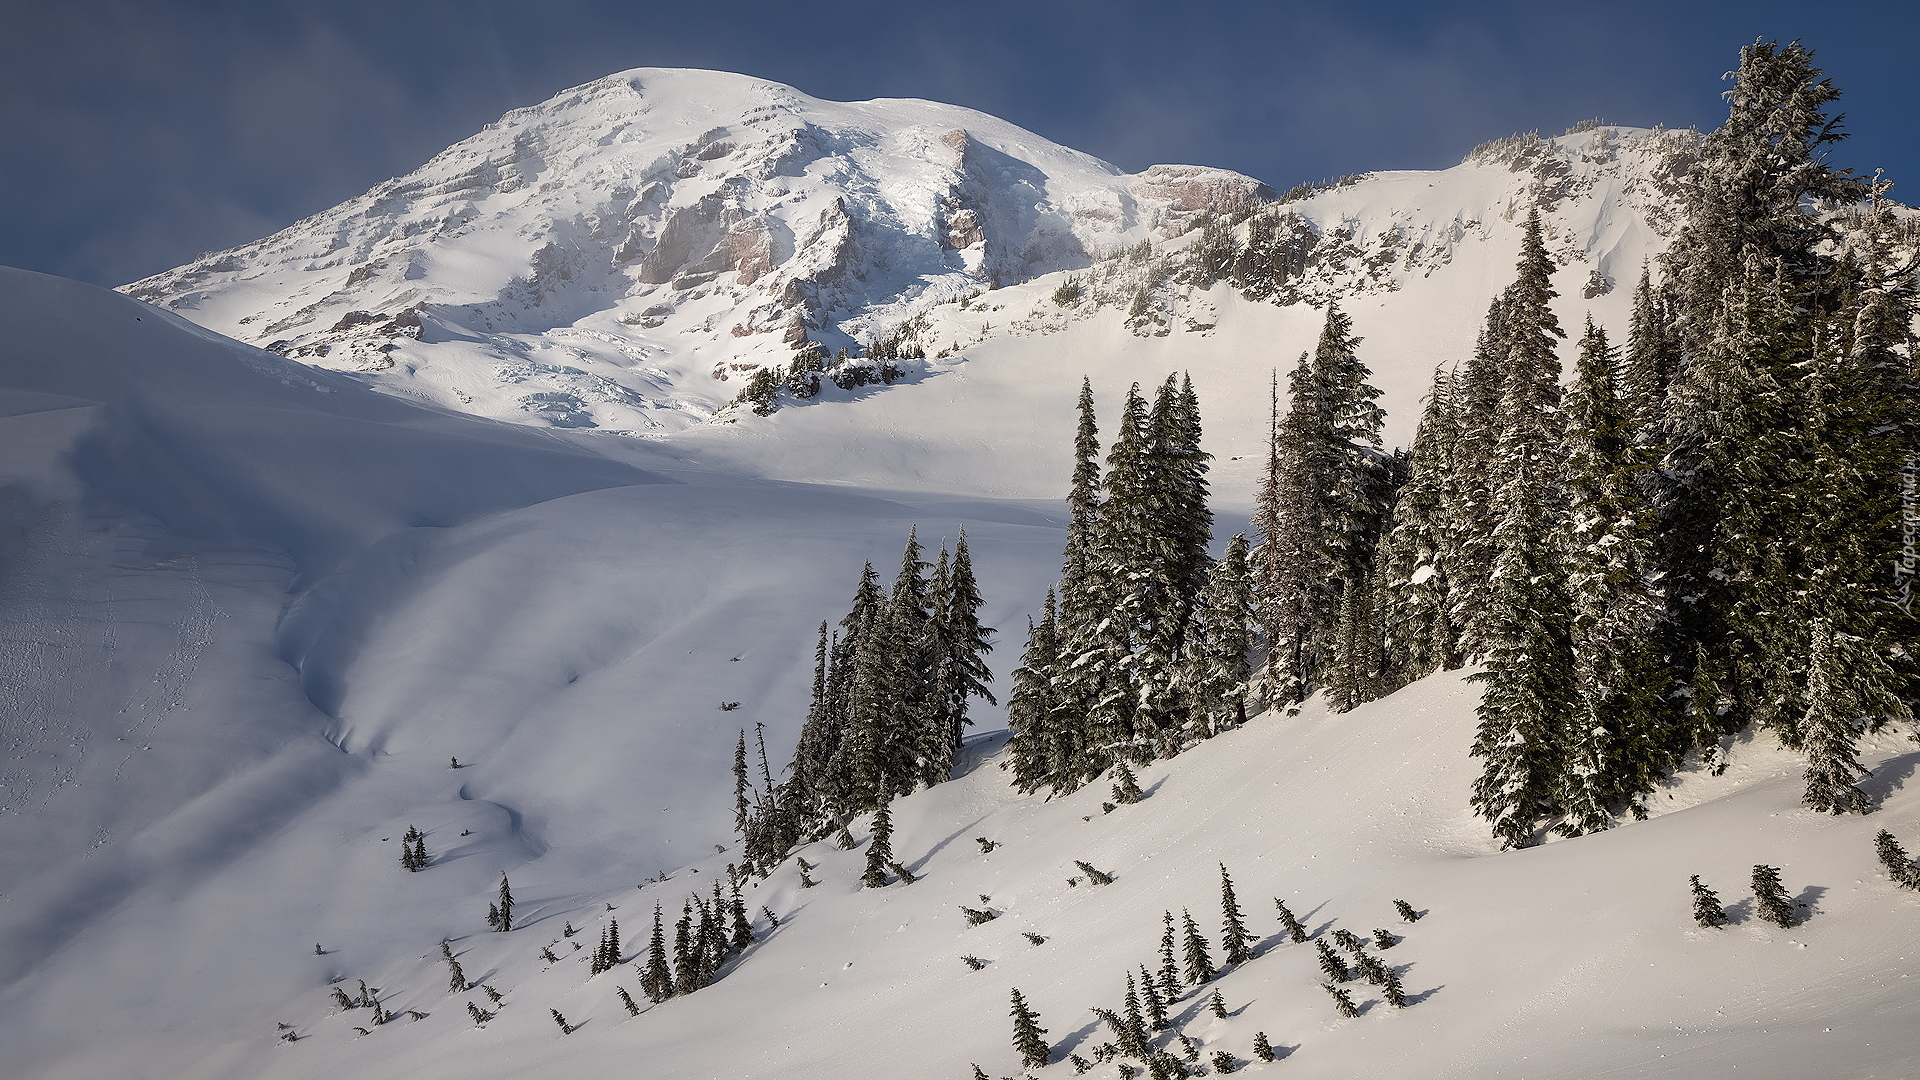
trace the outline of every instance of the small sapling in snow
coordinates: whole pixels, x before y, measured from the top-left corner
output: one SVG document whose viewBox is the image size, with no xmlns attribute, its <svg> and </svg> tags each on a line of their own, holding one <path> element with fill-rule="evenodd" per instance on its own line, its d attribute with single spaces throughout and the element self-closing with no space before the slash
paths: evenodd
<svg viewBox="0 0 1920 1080">
<path fill-rule="evenodd" d="M 468 988 L 463 969 L 451 949 L 449 943 L 443 941 L 441 945 L 443 957 L 449 966 L 449 993 L 465 993 Z"/>
<path fill-rule="evenodd" d="M 974 838 L 976 842 L 980 847 L 982 854 L 989 854 L 999 846 L 999 842 L 991 840 L 986 837 L 983 836 Z"/>
<path fill-rule="evenodd" d="M 319 943 L 316 943 L 314 947 L 314 955 L 325 955 L 325 951 Z"/>
<path fill-rule="evenodd" d="M 1138 784 L 1137 779 L 1128 764 L 1123 760 L 1116 768 L 1112 792 L 1114 802 L 1123 805 L 1137 803 L 1142 799 L 1143 793 Z"/>
<path fill-rule="evenodd" d="M 1044 936 L 1031 932 L 1022 932 L 1022 936 L 1028 940 L 1030 945 L 1037 946 L 1044 944 L 1046 940 Z"/>
<path fill-rule="evenodd" d="M 450 768 L 458 770 L 461 767 L 456 755 L 450 758 Z"/>
<path fill-rule="evenodd" d="M 1260 1060 L 1264 1062 L 1273 1062 L 1277 1060 L 1277 1056 L 1270 1043 L 1264 1031 L 1260 1030 L 1255 1033 L 1253 1043 L 1253 1054 Z"/>
<path fill-rule="evenodd" d="M 1386 930 L 1376 928 L 1373 932 L 1373 940 L 1376 947 L 1383 950 L 1392 948 L 1401 940 Z"/>
<path fill-rule="evenodd" d="M 564 1036 L 572 1034 L 575 1029 L 557 1009 L 550 1009 L 550 1013 L 555 1023 L 561 1030 Z"/>
<path fill-rule="evenodd" d="M 1228 1074 L 1234 1072 L 1238 1067 L 1238 1062 L 1228 1051 L 1220 1050 L 1213 1054 L 1211 1060 L 1214 1071 L 1219 1074 Z"/>
<path fill-rule="evenodd" d="M 1322 983 L 1323 988 L 1333 997 L 1337 1010 L 1342 1017 L 1353 1018 L 1359 1016 L 1359 1010 L 1345 988 L 1336 986 L 1331 983 Z"/>
<path fill-rule="evenodd" d="M 1214 1015 L 1220 1019 L 1228 1019 L 1229 1013 L 1225 1000 L 1220 990 L 1216 987 L 1209 1001 L 1209 1006 Z"/>
<path fill-rule="evenodd" d="M 640 1015 L 641 1009 L 624 987 L 616 987 L 617 993 L 623 1005 L 632 1017 Z"/>
<path fill-rule="evenodd" d="M 970 926 L 979 926 L 985 922 L 990 921 L 998 917 L 997 913 L 989 909 L 975 909 L 961 904 L 960 908 Z"/>
<path fill-rule="evenodd" d="M 1112 883 L 1115 878 L 1097 869 L 1087 862 L 1080 860 L 1075 860 L 1075 865 L 1086 874 L 1091 884 L 1098 886 L 1104 886 Z"/>
<path fill-rule="evenodd" d="M 1364 950 L 1364 942 L 1351 931 L 1344 928 L 1334 930 L 1333 939 L 1336 944 L 1352 952 L 1358 957 Z"/>
<path fill-rule="evenodd" d="M 1335 982 L 1344 982 L 1352 978 L 1349 970 L 1344 962 L 1327 944 L 1323 939 L 1314 942 L 1318 956 L 1320 967 L 1328 979 Z"/>
<path fill-rule="evenodd" d="M 771 928 L 778 928 L 780 924 L 776 915 L 768 907 L 764 906 L 760 910 L 767 919 Z"/>
<path fill-rule="evenodd" d="M 494 988 L 488 984 L 482 984 L 481 988 L 487 995 L 492 1003 L 497 1006 L 503 1004 L 504 1000 L 503 996 Z"/>
<path fill-rule="evenodd" d="M 357 1003 L 337 986 L 332 989 L 335 1004 L 340 1010 L 346 1011 L 357 1007 Z"/>
<path fill-rule="evenodd" d="M 1093 1063 L 1081 1057 L 1077 1054 L 1071 1054 L 1068 1059 L 1069 1063 L 1074 1067 L 1076 1075 L 1083 1075 L 1088 1072 L 1093 1068 Z"/>
<path fill-rule="evenodd" d="M 539 954 L 549 963 L 556 963 L 559 957 L 552 953 L 549 947 L 543 946 Z"/>
<path fill-rule="evenodd" d="M 1011 1015 L 1013 1019 L 1013 1047 L 1021 1056 L 1023 1065 L 1028 1068 L 1041 1068 L 1047 1065 L 1050 1059 L 1050 1051 L 1042 1037 L 1048 1030 L 1038 1026 L 1038 1015 L 1026 1003 L 1019 990 L 1011 989 Z"/>
<path fill-rule="evenodd" d="M 975 1062 L 972 1064 L 973 1074 L 973 1080 L 991 1080 Z"/>
<path fill-rule="evenodd" d="M 472 1002 L 467 1002 L 467 1007 L 472 1018 L 475 1026 L 483 1026 L 494 1017 L 494 1013 L 482 1009 Z"/>
<path fill-rule="evenodd" d="M 1763 920 L 1784 928 L 1792 927 L 1797 914 L 1794 901 L 1786 892 L 1779 879 L 1780 869 L 1762 864 L 1755 864 L 1752 874 L 1752 886 L 1756 899 L 1757 916 Z"/>
<path fill-rule="evenodd" d="M 972 970 L 978 971 L 986 966 L 987 961 L 971 954 L 961 956 L 962 961 Z"/>
<path fill-rule="evenodd" d="M 1390 969 L 1386 969 L 1384 973 L 1384 979 L 1381 984 L 1383 995 L 1388 1004 L 1396 1008 L 1406 1008 L 1409 1003 L 1405 995 L 1403 986 L 1398 975 Z"/>
<path fill-rule="evenodd" d="M 1385 985 L 1390 974 L 1389 970 L 1379 958 L 1371 954 L 1361 952 L 1356 963 L 1356 968 L 1360 977 L 1377 986 Z"/>
<path fill-rule="evenodd" d="M 1110 814 L 1117 808 L 1115 804 L 1110 802 L 1102 802 L 1102 810 L 1103 814 Z"/>
<path fill-rule="evenodd" d="M 1278 913 L 1278 917 L 1287 931 L 1291 941 L 1295 943 L 1305 942 L 1308 938 L 1307 930 L 1281 899 L 1275 897 L 1274 902 Z"/>
<path fill-rule="evenodd" d="M 1728 921 L 1725 911 L 1715 891 L 1702 883 L 1698 875 L 1691 875 L 1690 884 L 1693 900 L 1693 917 L 1699 926 L 1709 928 L 1722 926 Z"/>
<path fill-rule="evenodd" d="M 1407 902 L 1401 899 L 1395 899 L 1393 903 L 1400 917 L 1407 923 L 1415 923 L 1422 917 L 1422 913 L 1418 912 Z"/>
<path fill-rule="evenodd" d="M 1913 863 L 1905 849 L 1889 831 L 1881 830 L 1875 838 L 1876 854 L 1891 878 L 1897 885 L 1911 889 L 1920 889 L 1920 868 Z"/>
</svg>

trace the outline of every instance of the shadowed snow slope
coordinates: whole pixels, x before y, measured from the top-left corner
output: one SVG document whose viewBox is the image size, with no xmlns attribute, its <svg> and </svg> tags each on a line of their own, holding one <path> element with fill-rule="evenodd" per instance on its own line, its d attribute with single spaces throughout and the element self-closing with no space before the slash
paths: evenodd
<svg viewBox="0 0 1920 1080">
<path fill-rule="evenodd" d="M 214 335 L 127 298 L 34 274 L 0 271 L 0 736 L 0 1034 L 9 1076 L 522 1078 L 622 1075 L 741 1078 L 1012 1075 L 1007 989 L 1024 991 L 1060 1060 L 1105 1041 L 1088 1006 L 1120 1007 L 1126 971 L 1156 962 L 1161 910 L 1191 910 L 1219 953 L 1218 863 L 1230 867 L 1261 955 L 1218 981 L 1232 1016 L 1218 1021 L 1195 989 L 1172 1012 L 1200 1049 L 1249 1060 L 1256 1029 L 1288 1056 L 1272 1069 L 1300 1077 L 1895 1077 L 1920 1069 L 1909 974 L 1920 895 L 1893 888 L 1872 858 L 1877 828 L 1920 841 L 1912 746 L 1889 737 L 1864 749 L 1878 814 L 1828 819 L 1798 809 L 1798 762 L 1764 738 L 1738 747 L 1724 775 L 1683 774 L 1648 821 L 1527 851 L 1496 853 L 1466 807 L 1478 691 L 1455 672 L 1344 715 L 1265 716 L 1141 774 L 1146 801 L 1103 813 L 1104 783 L 1056 800 L 1013 795 L 998 767 L 1001 713 L 983 708 L 958 779 L 899 802 L 893 847 L 918 882 L 860 890 L 864 852 L 812 845 L 813 889 L 790 863 L 746 892 L 760 941 L 712 986 L 629 1017 L 614 987 L 639 995 L 631 960 L 652 918 L 726 878 L 733 740 L 762 722 L 777 769 L 804 714 L 815 626 L 844 612 L 863 559 L 890 576 L 909 526 L 933 549 L 965 525 L 999 640 L 1000 689 L 1061 550 L 1060 506 L 1022 498 L 1062 478 L 1070 396 L 1084 365 L 1106 386 L 1160 376 L 1175 351 L 1089 317 L 1082 331 L 1136 344 L 1061 358 L 1004 344 L 964 371 L 890 388 L 895 413 L 839 401 L 661 442 L 561 436 L 420 407 Z M 1309 947 L 1279 938 L 1272 900 L 1281 896 L 1317 935 L 1388 928 L 1406 939 L 1387 953 L 1415 1004 L 1401 1012 L 1356 982 L 1357 1020 L 1335 1017 Z M 1217 450 L 1256 436 L 1264 402 L 1251 358 L 1253 394 L 1201 373 L 1203 408 L 1222 397 Z M 1757 922 L 1744 885 L 1760 862 L 1777 865 L 1811 918 L 1787 931 Z M 1719 889 L 1735 920 L 1721 931 L 1692 926 L 1685 878 L 1694 872 Z M 482 990 L 450 994 L 441 941 L 506 1003 L 478 1030 L 466 1004 L 495 1009 Z M 590 980 L 586 960 L 607 919 L 619 918 L 629 963 Z M 514 932 L 485 933 L 482 915 L 503 871 L 519 899 Z M 355 993 L 364 979 L 396 1020 L 333 1007 L 332 986 Z M 432 865 L 417 875 L 399 868 L 399 836 L 423 828 Z M 1395 921 L 1394 897 L 1428 913 L 1415 925 Z M 969 928 L 961 904 L 1001 914 Z M 1115 875 L 1093 887 L 1075 859 Z"/>
</svg>

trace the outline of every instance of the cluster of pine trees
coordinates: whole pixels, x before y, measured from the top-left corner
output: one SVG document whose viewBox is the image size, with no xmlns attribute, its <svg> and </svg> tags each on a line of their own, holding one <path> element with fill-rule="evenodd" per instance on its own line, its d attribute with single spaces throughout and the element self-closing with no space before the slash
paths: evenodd
<svg viewBox="0 0 1920 1080">
<path fill-rule="evenodd" d="M 1252 602 L 1245 539 L 1236 536 L 1218 562 L 1208 555 L 1212 524 L 1198 402 L 1189 379 L 1166 378 L 1149 404 L 1137 385 L 1130 389 L 1102 472 L 1091 385 L 1082 383 L 1063 575 L 1029 634 L 1009 705 L 1008 765 L 1020 790 L 1073 791 L 1112 767 L 1164 757 L 1245 720 L 1249 695 Z"/>
<path fill-rule="evenodd" d="M 972 697 L 995 703 L 985 659 L 994 630 L 979 622 L 980 596 L 964 529 L 950 552 L 943 546 L 933 564 L 926 563 L 915 531 L 909 534 L 899 571 L 887 593 L 870 563 L 864 566 L 851 608 L 834 633 L 824 621 L 819 628 L 811 704 L 785 782 L 774 784 L 761 743 L 762 787 L 755 789 L 747 777 L 744 731 L 735 751 L 736 825 L 742 833 L 748 867 L 767 873 L 801 840 L 839 832 L 845 847 L 854 846 L 847 826 L 853 815 L 883 808 L 892 798 L 950 778 Z"/>
<path fill-rule="evenodd" d="M 1575 377 L 1564 390 L 1549 257 L 1537 214 L 1528 218 L 1516 282 L 1494 300 L 1472 359 L 1436 376 L 1402 482 L 1362 495 L 1365 456 L 1347 455 L 1344 469 L 1288 471 L 1315 452 L 1281 429 L 1274 564 L 1256 557 L 1269 605 L 1269 687 L 1285 698 L 1323 687 L 1342 705 L 1380 695 L 1432 671 L 1481 660 L 1485 694 L 1474 752 L 1485 764 L 1472 801 L 1505 845 L 1530 844 L 1548 827 L 1570 836 L 1608 827 L 1618 814 L 1644 815 L 1644 799 L 1693 752 L 1710 758 L 1725 738 L 1757 723 L 1808 756 L 1805 803 L 1815 810 L 1865 812 L 1855 738 L 1890 721 L 1910 720 L 1920 683 L 1920 625 L 1892 604 L 1902 465 L 1914 452 L 1920 393 L 1915 366 L 1913 265 L 1894 258 L 1895 244 L 1911 244 L 1878 198 L 1884 188 L 1829 166 L 1826 150 L 1843 135 L 1826 109 L 1838 95 L 1800 44 L 1759 43 L 1744 50 L 1726 125 L 1706 138 L 1687 182 L 1689 218 L 1655 272 L 1642 272 L 1624 350 L 1589 320 L 1578 342 Z M 1298 517 L 1299 499 L 1327 499 L 1319 516 Z"/>
<path fill-rule="evenodd" d="M 676 995 L 692 993 L 714 982 L 723 964 L 756 941 L 740 890 L 745 873 L 731 874 L 731 891 L 724 895 L 720 883 L 715 881 L 710 900 L 695 892 L 684 901 L 682 912 L 675 925 L 669 952 L 662 907 L 656 903 L 646 958 L 639 966 L 642 992 L 656 1004 Z M 608 958 L 603 968 L 596 960 L 596 972 L 613 969 L 620 961 L 617 935 L 610 944 L 603 939 L 600 955 Z"/>
<path fill-rule="evenodd" d="M 1645 812 L 1645 798 L 1692 755 L 1711 764 L 1731 735 L 1758 724 L 1807 756 L 1805 805 L 1823 812 L 1865 812 L 1857 736 L 1912 715 L 1920 693 L 1920 622 L 1898 607 L 1903 471 L 1920 459 L 1920 351 L 1913 339 L 1916 233 L 1881 200 L 1885 187 L 1829 165 L 1838 94 L 1801 45 L 1760 42 L 1743 50 L 1726 125 L 1703 139 L 1685 183 L 1686 223 L 1658 265 L 1643 271 L 1623 349 L 1589 319 L 1565 386 L 1551 258 L 1538 212 L 1528 215 L 1515 282 L 1494 299 L 1471 359 L 1437 373 L 1410 451 L 1381 449 L 1382 412 L 1347 315 L 1330 305 L 1318 345 L 1290 373 L 1285 415 L 1276 388 L 1266 478 L 1258 495 L 1251 552 L 1238 538 L 1217 565 L 1207 557 L 1206 466 L 1190 389 L 1163 385 L 1151 408 L 1132 392 L 1102 477 L 1090 390 L 1082 389 L 1065 567 L 1015 672 L 1009 765 L 1021 790 L 1073 790 L 1112 765 L 1169 753 L 1243 719 L 1249 698 L 1284 708 L 1320 691 L 1341 711 L 1433 672 L 1480 662 L 1485 693 L 1473 753 L 1485 763 L 1471 802 L 1506 846 L 1534 843 L 1546 829 L 1577 836 Z M 1210 223 L 1191 254 L 1189 272 L 1242 285 L 1285 278 L 1302 238 L 1284 239 L 1284 217 L 1266 216 L 1242 248 L 1225 222 Z M 1259 628 L 1262 671 L 1247 671 L 1251 623 Z"/>
</svg>

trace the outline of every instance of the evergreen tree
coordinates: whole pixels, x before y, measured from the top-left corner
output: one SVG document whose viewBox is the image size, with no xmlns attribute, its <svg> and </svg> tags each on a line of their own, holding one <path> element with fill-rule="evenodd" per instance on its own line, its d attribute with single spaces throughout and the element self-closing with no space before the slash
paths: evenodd
<svg viewBox="0 0 1920 1080">
<path fill-rule="evenodd" d="M 562 1031 L 563 1035 L 570 1035 L 574 1029 L 560 1012 L 556 1009 L 549 1009 L 552 1018 L 556 1024 Z M 763 370 L 756 374 L 764 374 L 764 368 Z"/>
<path fill-rule="evenodd" d="M 1228 1019 L 1229 1013 L 1224 998 L 1220 990 L 1216 987 L 1209 1001 L 1209 1008 L 1218 1019 Z"/>
<path fill-rule="evenodd" d="M 1209 955 L 1208 945 L 1187 911 L 1183 910 L 1183 943 L 1186 979 L 1189 984 L 1197 986 L 1214 978 L 1216 970 Z"/>
<path fill-rule="evenodd" d="M 1693 898 L 1693 915 L 1697 924 L 1702 927 L 1711 928 L 1724 925 L 1728 920 L 1716 892 L 1702 883 L 1698 875 L 1692 875 L 1689 880 Z"/>
<path fill-rule="evenodd" d="M 1800 733 L 1807 760 L 1803 804 L 1816 812 L 1835 814 L 1850 812 L 1864 814 L 1870 810 L 1865 794 L 1855 785 L 1855 779 L 1871 774 L 1857 762 L 1855 719 L 1872 707 L 1855 696 L 1863 685 L 1871 693 L 1881 688 L 1879 680 L 1848 680 L 1848 673 L 1836 671 L 1836 636 L 1826 620 L 1817 620 L 1813 628 L 1806 711 Z M 1870 650 L 1862 650 L 1856 655 L 1876 659 Z M 1887 695 L 1889 704 L 1897 708 L 1903 704 Z"/>
<path fill-rule="evenodd" d="M 1329 410 L 1309 354 L 1303 353 L 1289 376 L 1289 408 L 1283 420 L 1271 426 L 1268 472 L 1256 518 L 1264 524 L 1262 585 L 1269 650 L 1268 700 L 1277 703 L 1300 703 L 1308 696 L 1332 597 L 1325 539 L 1328 478 L 1321 473 L 1327 456 L 1321 449 Z"/>
<path fill-rule="evenodd" d="M 1342 1017 L 1353 1018 L 1359 1016 L 1359 1010 L 1352 1000 L 1346 988 L 1334 986 L 1330 983 L 1322 983 L 1323 988 L 1334 998 L 1337 1010 Z"/>
<path fill-rule="evenodd" d="M 1125 805 L 1137 803 L 1144 797 L 1136 777 L 1127 762 L 1123 761 L 1116 765 L 1113 771 L 1115 777 L 1112 788 L 1113 800 L 1116 804 Z"/>
<path fill-rule="evenodd" d="M 732 939 L 731 944 L 736 951 L 743 951 L 756 941 L 744 905 L 740 882 L 736 880 L 732 887 L 730 906 Z"/>
<path fill-rule="evenodd" d="M 890 843 L 892 829 L 891 825 L 890 802 L 883 800 L 874 815 L 871 838 L 868 847 L 865 873 L 862 880 L 865 888 L 880 888 L 890 883 L 886 873 L 887 866 L 894 858 Z"/>
<path fill-rule="evenodd" d="M 1126 977 L 1126 991 L 1124 999 L 1124 1018 L 1128 1027 L 1133 1033 L 1138 1045 L 1146 1046 L 1149 1030 L 1139 993 L 1132 974 L 1128 973 Z"/>
<path fill-rule="evenodd" d="M 1903 847 L 1889 831 L 1880 830 L 1875 839 L 1876 854 L 1894 882 L 1905 888 L 1920 889 L 1920 867 L 1916 867 Z"/>
<path fill-rule="evenodd" d="M 497 932 L 506 932 L 512 930 L 512 912 L 514 900 L 507 877 L 503 874 L 497 901 L 490 910 L 498 917 L 490 919 L 490 923 Z"/>
<path fill-rule="evenodd" d="M 1381 982 L 1383 996 L 1390 1006 L 1397 1008 L 1404 1008 L 1408 1006 L 1409 1002 L 1405 995 L 1404 988 L 1398 974 L 1390 969 L 1384 967 Z"/>
<path fill-rule="evenodd" d="M 1274 902 L 1277 909 L 1279 919 L 1288 933 L 1290 940 L 1294 943 L 1301 943 L 1308 940 L 1308 934 L 1304 926 L 1281 899 L 1275 898 Z"/>
<path fill-rule="evenodd" d="M 1180 993 L 1180 982 L 1178 969 L 1175 960 L 1175 938 L 1174 925 L 1170 910 L 1165 910 L 1163 914 L 1163 933 L 1160 943 L 1160 964 L 1159 975 L 1161 992 L 1169 1002 L 1176 1000 Z"/>
<path fill-rule="evenodd" d="M 1373 932 L 1373 938 L 1375 947 L 1383 950 L 1392 948 L 1400 940 L 1385 929 L 1376 928 Z"/>
<path fill-rule="evenodd" d="M 1232 537 L 1222 558 L 1213 565 L 1198 604 L 1198 617 L 1186 640 L 1174 686 L 1186 698 L 1195 738 L 1205 738 L 1246 722 L 1248 698 L 1252 690 L 1252 666 L 1254 600 L 1247 543 L 1244 534 Z"/>
<path fill-rule="evenodd" d="M 1055 592 L 1047 591 L 1040 624 L 1029 624 L 1028 644 L 1019 667 L 1013 673 L 1014 688 L 1009 702 L 1008 721 L 1012 733 L 1006 748 L 1015 789 L 1030 794 L 1046 784 L 1058 791 L 1071 790 L 1071 776 L 1081 753 L 1080 730 L 1056 697 L 1055 684 L 1060 672 L 1060 645 L 1058 634 Z"/>
<path fill-rule="evenodd" d="M 1448 564 L 1455 556 L 1456 531 L 1449 513 L 1455 479 L 1454 445 L 1459 436 L 1459 422 L 1452 406 L 1452 380 L 1444 367 L 1435 371 L 1409 457 L 1407 480 L 1398 493 L 1383 540 L 1381 584 L 1389 596 L 1379 612 L 1383 626 L 1385 664 L 1391 689 L 1441 669 L 1453 669 L 1461 665 L 1451 607 Z"/>
<path fill-rule="evenodd" d="M 1273 1062 L 1277 1060 L 1277 1056 L 1263 1030 L 1256 1031 L 1253 1042 L 1253 1052 L 1256 1058 L 1264 1062 Z"/>
<path fill-rule="evenodd" d="M 672 996 L 675 992 L 672 971 L 668 965 L 661 906 L 656 903 L 646 965 L 641 974 L 641 988 L 649 1000 L 657 1004 Z"/>
<path fill-rule="evenodd" d="M 616 987 L 617 994 L 630 1016 L 639 1016 L 641 1009 L 624 987 Z"/>
<path fill-rule="evenodd" d="M 1050 1051 L 1043 1038 L 1047 1030 L 1038 1026 L 1038 1015 L 1029 1008 L 1018 989 L 1011 991 L 1011 1014 L 1013 1018 L 1013 1048 L 1021 1055 L 1023 1067 L 1040 1069 L 1049 1063 Z"/>
<path fill-rule="evenodd" d="M 449 967 L 449 993 L 464 993 L 469 987 L 462 967 L 453 953 L 449 943 L 443 941 L 441 944 L 442 954 Z"/>
<path fill-rule="evenodd" d="M 1610 807 L 1627 804 L 1644 817 L 1641 801 L 1676 765 L 1667 706 L 1668 668 L 1660 651 L 1658 631 L 1666 606 L 1658 581 L 1662 576 L 1655 550 L 1650 487 L 1651 453 L 1635 439 L 1633 418 L 1619 393 L 1618 360 L 1604 332 L 1589 319 L 1582 339 L 1576 381 L 1566 396 L 1565 487 L 1568 508 L 1559 545 L 1567 554 L 1574 689 L 1579 699 L 1570 721 L 1567 760 L 1559 800 L 1567 816 L 1560 831 L 1573 836 L 1610 827 Z"/>
<path fill-rule="evenodd" d="M 1402 899 L 1395 899 L 1393 903 L 1396 911 L 1406 923 L 1415 923 L 1422 917 L 1421 913 L 1417 912 L 1409 903 Z"/>
<path fill-rule="evenodd" d="M 1504 547 L 1495 566 L 1495 584 L 1487 627 L 1489 650 L 1485 669 L 1470 678 L 1487 686 L 1479 710 L 1480 723 L 1471 754 L 1486 761 L 1471 798 L 1473 809 L 1490 822 L 1503 848 L 1532 844 L 1537 828 L 1562 808 L 1559 796 L 1564 768 L 1569 718 L 1573 706 L 1572 661 L 1564 593 L 1560 587 L 1546 533 L 1548 506 L 1534 464 L 1518 471 L 1502 491 L 1499 505 L 1502 521 L 1497 534 Z"/>
<path fill-rule="evenodd" d="M 1344 982 L 1351 978 L 1351 974 L 1346 964 L 1327 944 L 1325 940 L 1316 940 L 1314 944 L 1321 969 L 1328 979 L 1337 982 Z"/>
<path fill-rule="evenodd" d="M 1753 868 L 1752 885 L 1756 901 L 1756 914 L 1763 920 L 1784 928 L 1792 926 L 1796 918 L 1796 904 L 1784 889 L 1779 878 L 1779 868 L 1758 864 Z"/>
<path fill-rule="evenodd" d="M 696 944 L 693 931 L 693 909 L 692 900 L 683 901 L 683 911 L 675 926 L 672 956 L 672 991 L 681 994 L 690 994 L 704 985 L 701 976 L 701 962 L 696 953 Z"/>
<path fill-rule="evenodd" d="M 1251 958 L 1251 945 L 1257 940 L 1245 926 L 1243 913 L 1239 908 L 1230 877 L 1223 863 L 1220 865 L 1223 921 L 1222 942 L 1223 956 L 1226 963 L 1232 965 L 1241 965 Z"/>
<path fill-rule="evenodd" d="M 984 602 L 976 582 L 966 535 L 963 527 L 956 540 L 950 574 L 941 604 L 942 617 L 938 623 L 942 636 L 942 696 L 954 749 L 960 746 L 962 728 L 972 722 L 967 716 L 967 699 L 977 697 L 991 704 L 999 704 L 987 685 L 993 677 L 983 658 L 993 647 L 989 639 L 996 631 L 979 623 L 978 613 Z"/>
<path fill-rule="evenodd" d="M 1169 1025 L 1165 1001 L 1156 986 L 1153 977 L 1147 968 L 1143 965 L 1140 969 L 1140 979 L 1139 988 L 1150 1030 L 1157 1031 L 1166 1029 Z"/>
<path fill-rule="evenodd" d="M 733 765 L 735 812 L 735 829 L 744 841 L 748 833 L 749 802 L 746 795 L 750 789 L 747 767 L 745 732 L 741 728 L 736 745 Z"/>
</svg>

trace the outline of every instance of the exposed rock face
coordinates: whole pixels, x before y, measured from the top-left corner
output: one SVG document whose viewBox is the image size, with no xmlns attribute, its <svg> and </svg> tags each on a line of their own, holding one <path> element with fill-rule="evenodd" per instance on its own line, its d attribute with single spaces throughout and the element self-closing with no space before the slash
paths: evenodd
<svg viewBox="0 0 1920 1080">
<path fill-rule="evenodd" d="M 1176 235 L 1195 214 L 1208 211 L 1227 213 L 1243 212 L 1275 200 L 1277 193 L 1267 184 L 1234 172 L 1208 167 L 1184 165 L 1153 165 L 1131 182 L 1129 190 L 1141 203 L 1163 207 L 1160 229 L 1163 235 Z"/>
</svg>

